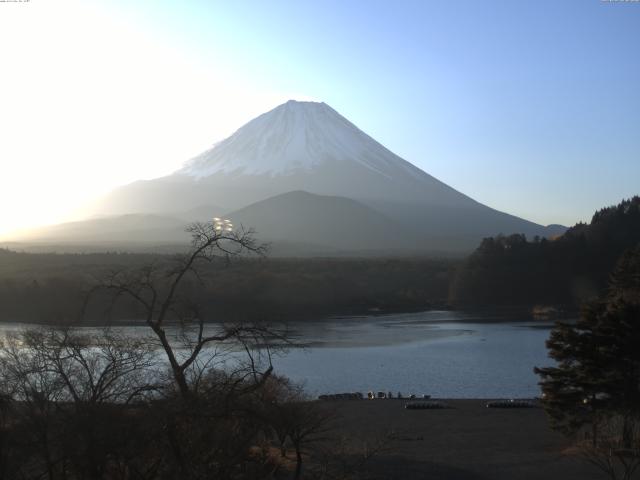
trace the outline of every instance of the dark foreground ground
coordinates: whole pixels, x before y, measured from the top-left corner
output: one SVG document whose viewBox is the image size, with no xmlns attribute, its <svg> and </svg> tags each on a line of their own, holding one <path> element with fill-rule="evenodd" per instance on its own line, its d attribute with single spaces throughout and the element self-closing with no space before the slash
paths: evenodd
<svg viewBox="0 0 640 480">
<path fill-rule="evenodd" d="M 368 478 L 391 479 L 493 480 L 508 479 L 563 480 L 578 479 L 585 480 L 606 478 L 597 469 L 578 456 L 567 452 L 570 445 L 566 439 L 549 428 L 545 413 L 542 408 L 519 409 L 486 409 L 484 400 L 454 400 L 445 402 L 453 408 L 438 410 L 404 410 L 402 400 L 358 400 L 352 401 L 327 401 L 327 406 L 338 411 L 338 428 L 345 436 L 374 445 L 391 434 L 389 440 L 383 441 L 384 447 L 365 464 L 365 469 Z"/>
</svg>

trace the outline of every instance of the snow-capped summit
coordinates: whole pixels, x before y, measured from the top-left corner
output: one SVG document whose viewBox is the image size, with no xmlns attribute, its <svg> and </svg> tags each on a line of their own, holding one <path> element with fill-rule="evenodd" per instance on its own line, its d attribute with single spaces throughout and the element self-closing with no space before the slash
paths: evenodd
<svg viewBox="0 0 640 480">
<path fill-rule="evenodd" d="M 115 190 L 105 200 L 97 214 L 151 213 L 170 214 L 198 210 L 207 205 L 218 205 L 216 215 L 223 212 L 262 230 L 269 240 L 278 240 L 278 234 L 287 242 L 300 242 L 317 247 L 345 248 L 338 240 L 354 235 L 350 244 L 387 251 L 411 248 L 415 250 L 463 251 L 475 247 L 482 237 L 499 234 L 522 233 L 530 235 L 545 235 L 544 227 L 492 209 L 457 191 L 396 155 L 369 136 L 325 103 L 289 101 L 256 118 L 240 128 L 232 135 L 190 161 L 172 175 L 147 181 L 139 181 Z M 312 218 L 315 230 L 302 220 Z M 395 232 L 393 238 L 387 235 L 386 229 Z M 340 225 L 341 233 L 332 231 Z M 344 232 L 349 227 L 355 232 Z"/>
<path fill-rule="evenodd" d="M 216 173 L 260 175 L 286 175 L 301 170 L 309 171 L 327 162 L 355 162 L 381 175 L 389 177 L 395 168 L 401 168 L 407 173 L 415 175 L 420 172 L 416 167 L 398 157 L 367 135 L 329 106 L 322 102 L 305 102 L 290 100 L 244 125 L 231 136 L 190 161 L 178 172 L 197 178 L 207 177 Z"/>
<path fill-rule="evenodd" d="M 238 129 L 235 133 L 187 163 L 170 177 L 172 182 L 193 182 L 196 189 L 207 183 L 210 195 L 220 197 L 203 202 L 238 207 L 276 195 L 295 190 L 301 190 L 320 195 L 342 196 L 359 200 L 420 204 L 424 202 L 441 205 L 476 204 L 473 200 L 456 191 L 393 153 L 368 135 L 325 103 L 295 101 L 291 100 L 256 118 Z"/>
</svg>

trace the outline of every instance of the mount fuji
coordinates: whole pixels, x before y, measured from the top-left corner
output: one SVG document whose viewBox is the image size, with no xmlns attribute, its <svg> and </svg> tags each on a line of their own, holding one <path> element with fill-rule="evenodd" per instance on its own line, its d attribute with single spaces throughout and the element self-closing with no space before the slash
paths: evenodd
<svg viewBox="0 0 640 480">
<path fill-rule="evenodd" d="M 224 214 L 237 223 L 256 228 L 259 238 L 283 246 L 283 252 L 330 254 L 344 253 L 361 254 L 459 252 L 471 250 L 484 236 L 515 233 L 545 236 L 558 233 L 558 229 L 542 226 L 490 208 L 453 189 L 395 154 L 367 135 L 325 103 L 301 102 L 292 100 L 252 120 L 226 139 L 184 164 L 182 168 L 169 176 L 133 183 L 116 189 L 103 199 L 95 213 L 108 218 L 93 220 L 91 231 L 98 224 L 103 239 L 109 238 L 109 232 L 120 241 L 127 238 L 117 233 L 117 216 L 126 216 L 128 232 L 135 217 L 142 219 L 136 238 L 142 238 L 150 218 L 163 219 L 160 223 L 173 225 L 163 238 L 158 228 L 148 228 L 149 239 L 170 241 L 181 238 L 175 227 L 167 218 L 182 220 L 206 219 Z M 57 225 L 54 237 L 63 238 L 65 227 Z M 74 225 L 75 241 L 82 241 L 77 221 Z M 105 221 L 111 229 L 104 233 Z"/>
</svg>

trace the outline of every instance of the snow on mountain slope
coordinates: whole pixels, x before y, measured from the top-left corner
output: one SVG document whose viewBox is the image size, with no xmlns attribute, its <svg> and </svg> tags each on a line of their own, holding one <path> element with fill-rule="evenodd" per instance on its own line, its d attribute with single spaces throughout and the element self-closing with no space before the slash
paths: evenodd
<svg viewBox="0 0 640 480">
<path fill-rule="evenodd" d="M 287 175 L 299 170 L 311 170 L 327 162 L 356 162 L 374 172 L 391 179 L 393 170 L 399 168 L 410 175 L 421 175 L 421 171 L 394 154 L 367 135 L 325 103 L 299 102 L 292 100 L 260 116 L 243 126 L 231 136 L 192 160 L 179 172 L 196 178 L 203 178 L 217 173 L 261 175 Z"/>
<path fill-rule="evenodd" d="M 344 222 L 343 232 L 360 228 L 373 234 L 381 229 L 365 227 L 376 223 L 374 212 L 395 223 L 402 235 L 385 236 L 381 244 L 394 248 L 412 249 L 416 244 L 425 250 L 470 251 L 483 237 L 500 234 L 522 233 L 543 236 L 547 233 L 542 226 L 488 207 L 459 192 L 391 152 L 324 103 L 289 101 L 247 123 L 231 136 L 185 164 L 183 168 L 168 176 L 134 183 L 118 188 L 106 196 L 94 213 L 117 215 L 132 213 L 153 213 L 172 216 L 206 205 L 224 206 L 226 212 L 238 211 L 246 207 L 290 192 L 303 191 L 316 196 L 287 196 L 252 207 L 253 212 L 261 211 L 264 216 L 251 216 L 252 222 L 278 226 L 289 234 L 286 241 L 311 243 L 312 239 L 294 224 L 302 225 L 305 214 L 289 206 L 280 210 L 271 206 L 289 204 L 304 200 L 320 211 L 331 202 L 325 197 L 337 197 L 344 208 L 353 200 L 371 211 L 349 208 L 354 219 L 356 210 L 369 220 L 358 227 L 354 221 Z M 321 242 L 335 244 L 330 238 Z M 310 225 L 305 230 L 315 231 Z"/>
</svg>

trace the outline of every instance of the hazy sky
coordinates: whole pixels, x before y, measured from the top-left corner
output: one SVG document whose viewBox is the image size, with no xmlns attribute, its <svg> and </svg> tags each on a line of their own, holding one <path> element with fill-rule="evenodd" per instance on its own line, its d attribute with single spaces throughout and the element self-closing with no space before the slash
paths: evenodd
<svg viewBox="0 0 640 480">
<path fill-rule="evenodd" d="M 87 211 L 79 206 L 117 184 L 168 174 L 192 156 L 233 132 L 246 121 L 290 98 L 325 101 L 388 148 L 453 187 L 490 206 L 541 223 L 571 223 L 589 219 L 595 209 L 640 192 L 640 2 L 607 2 L 599 0 L 501 1 L 285 1 L 33 0 L 27 3 L 0 3 L 0 233 L 19 227 L 62 220 Z"/>
</svg>

